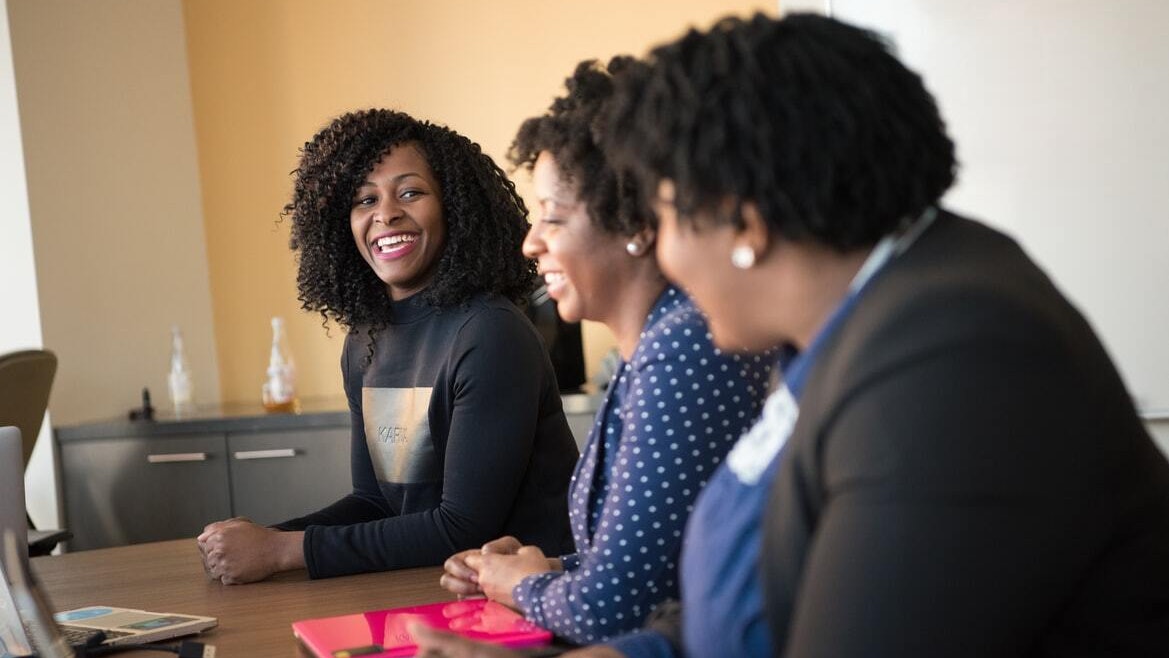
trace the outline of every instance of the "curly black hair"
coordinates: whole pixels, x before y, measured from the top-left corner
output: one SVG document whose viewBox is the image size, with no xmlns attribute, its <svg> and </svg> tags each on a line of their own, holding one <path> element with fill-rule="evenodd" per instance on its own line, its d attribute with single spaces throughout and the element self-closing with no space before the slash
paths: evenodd
<svg viewBox="0 0 1169 658">
<path fill-rule="evenodd" d="M 330 319 L 349 329 L 367 324 L 371 337 L 390 319 L 391 303 L 384 286 L 355 247 L 349 220 L 352 199 L 361 182 L 385 154 L 402 144 L 414 144 L 427 160 L 439 183 L 447 239 L 434 278 L 420 295 L 424 302 L 440 308 L 462 304 L 479 292 L 495 293 L 522 305 L 535 285 L 535 263 L 522 256 L 521 246 L 527 230 L 527 210 L 510 179 L 476 143 L 446 127 L 386 109 L 368 109 L 342 115 L 331 122 L 302 147 L 291 201 L 284 207 L 283 215 L 291 218 L 290 248 L 298 254 L 298 297 L 304 310 L 319 312 L 326 323 Z"/>
<path fill-rule="evenodd" d="M 541 152 L 547 151 L 553 156 L 562 175 L 579 189 L 591 221 L 606 232 L 631 235 L 654 223 L 655 218 L 631 171 L 612 166 L 601 146 L 606 125 L 601 119 L 615 92 L 615 80 L 646 65 L 629 56 L 616 56 L 606 65 L 592 59 L 580 62 L 565 83 L 567 95 L 555 99 L 545 114 L 527 119 L 522 123 L 508 152 L 508 158 L 515 167 L 531 170 Z"/>
<path fill-rule="evenodd" d="M 957 167 L 953 147 L 934 101 L 919 77 L 897 60 L 877 34 L 822 16 L 796 13 L 779 20 L 758 13 L 749 19 L 725 18 L 704 33 L 692 29 L 680 39 L 651 51 L 648 70 L 623 79 L 610 112 L 607 148 L 618 162 L 634 168 L 648 194 L 665 178 L 675 182 L 680 220 L 694 222 L 694 211 L 704 211 L 718 221 L 741 222 L 739 211 L 725 212 L 725 201 L 753 201 L 774 230 L 791 241 L 815 241 L 842 252 L 871 245 L 919 215 L 952 185 Z"/>
</svg>

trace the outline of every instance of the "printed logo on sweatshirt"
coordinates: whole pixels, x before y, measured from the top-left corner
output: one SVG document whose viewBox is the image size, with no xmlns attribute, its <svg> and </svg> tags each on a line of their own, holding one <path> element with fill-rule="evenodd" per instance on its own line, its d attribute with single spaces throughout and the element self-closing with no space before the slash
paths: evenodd
<svg viewBox="0 0 1169 658">
<path fill-rule="evenodd" d="M 384 444 L 399 444 L 407 442 L 408 427 L 394 426 L 392 427 L 382 426 L 377 427 L 377 438 Z"/>
<path fill-rule="evenodd" d="M 362 400 L 366 440 L 377 479 L 381 482 L 396 484 L 408 484 L 439 481 L 441 476 L 428 422 L 428 413 L 432 388 L 383 388 L 363 387 Z"/>
</svg>

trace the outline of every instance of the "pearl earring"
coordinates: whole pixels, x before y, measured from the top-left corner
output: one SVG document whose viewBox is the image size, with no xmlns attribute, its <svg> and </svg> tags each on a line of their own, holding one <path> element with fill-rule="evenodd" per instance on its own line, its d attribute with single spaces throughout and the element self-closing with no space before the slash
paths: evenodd
<svg viewBox="0 0 1169 658">
<path fill-rule="evenodd" d="M 739 245 L 734 248 L 731 255 L 731 259 L 732 263 L 736 268 L 744 270 L 749 269 L 755 264 L 756 259 L 756 255 L 754 251 L 750 246 L 744 245 Z"/>
<path fill-rule="evenodd" d="M 636 257 L 642 255 L 643 251 L 643 247 L 635 241 L 631 240 L 626 245 L 626 250 L 629 255 Z"/>
</svg>

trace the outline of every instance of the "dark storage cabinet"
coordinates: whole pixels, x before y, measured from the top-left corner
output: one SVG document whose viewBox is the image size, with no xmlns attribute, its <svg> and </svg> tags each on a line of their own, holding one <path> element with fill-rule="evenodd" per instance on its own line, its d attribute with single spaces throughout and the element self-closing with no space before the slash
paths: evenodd
<svg viewBox="0 0 1169 658">
<path fill-rule="evenodd" d="M 64 524 L 74 535 L 66 550 L 83 550 L 196 536 L 208 522 L 243 515 L 265 526 L 309 513 L 337 500 L 350 490 L 350 417 L 342 401 L 325 401 L 306 405 L 301 414 L 265 414 L 260 407 L 239 406 L 208 409 L 188 418 L 163 417 L 149 422 L 117 421 L 56 428 L 55 435 L 60 458 Z M 599 400 L 597 396 L 565 395 L 565 411 L 579 446 L 584 444 Z"/>
<path fill-rule="evenodd" d="M 224 434 L 209 433 L 204 435 L 179 435 L 158 439 L 121 437 L 71 443 L 61 446 L 61 465 L 65 480 L 66 527 L 74 534 L 68 545 L 71 551 L 145 542 L 197 535 L 208 520 L 230 516 L 231 509 Z"/>
<path fill-rule="evenodd" d="M 319 509 L 337 500 L 350 490 L 349 428 L 345 427 L 281 432 L 262 432 L 228 435 L 230 481 L 232 487 L 233 515 L 247 517 L 259 523 L 270 525 Z"/>
<path fill-rule="evenodd" d="M 349 414 L 336 402 L 319 404 L 300 414 L 267 415 L 258 407 L 211 408 L 189 418 L 164 418 L 149 422 L 111 422 L 56 428 L 56 436 L 60 458 L 64 524 L 74 535 L 66 549 L 73 551 L 196 536 L 208 522 L 244 515 L 266 525 L 305 514 L 333 502 L 349 490 Z"/>
</svg>

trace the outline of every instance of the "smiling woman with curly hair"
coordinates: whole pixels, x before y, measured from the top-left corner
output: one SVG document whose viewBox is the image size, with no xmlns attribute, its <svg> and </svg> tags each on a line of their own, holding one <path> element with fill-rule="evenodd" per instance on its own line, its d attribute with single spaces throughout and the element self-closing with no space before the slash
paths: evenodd
<svg viewBox="0 0 1169 658">
<path fill-rule="evenodd" d="M 527 228 L 525 206 L 505 174 L 474 142 L 445 127 L 390 110 L 372 109 L 339 116 L 304 146 L 286 216 L 292 220 L 291 245 L 299 260 L 298 285 L 301 306 L 348 329 L 341 367 L 352 417 L 352 493 L 322 510 L 266 529 L 242 518 L 213 523 L 198 538 L 208 574 L 229 584 L 260 580 L 277 571 L 306 567 L 313 578 L 441 563 L 450 554 L 507 533 L 558 554 L 572 545 L 566 522 L 567 484 L 578 453 L 562 410 L 554 373 L 537 333 L 516 305 L 533 288 L 535 268 L 519 251 Z"/>
<path fill-rule="evenodd" d="M 363 250 L 353 250 L 354 235 L 345 222 L 362 184 L 384 155 L 401 145 L 409 144 L 428 165 L 439 188 L 449 250 L 424 263 L 431 280 L 421 297 L 427 304 L 438 307 L 462 304 L 478 293 L 493 293 L 518 303 L 535 285 L 535 264 L 519 255 L 527 229 L 526 208 L 505 173 L 472 141 L 449 129 L 390 110 L 366 110 L 340 116 L 305 145 L 296 177 L 293 198 L 284 211 L 292 220 L 291 248 L 299 254 L 298 288 L 303 306 L 345 326 L 380 325 L 389 317 L 394 283 L 380 281 L 377 267 L 371 267 Z"/>
</svg>

